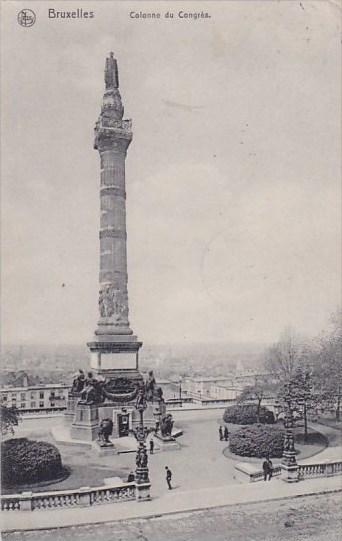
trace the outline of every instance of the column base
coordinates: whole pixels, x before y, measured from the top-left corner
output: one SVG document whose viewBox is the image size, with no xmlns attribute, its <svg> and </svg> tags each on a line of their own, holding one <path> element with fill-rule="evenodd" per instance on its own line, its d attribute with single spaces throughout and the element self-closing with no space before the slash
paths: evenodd
<svg viewBox="0 0 342 541">
<path fill-rule="evenodd" d="M 143 342 L 138 342 L 136 336 L 110 335 L 105 335 L 100 338 L 96 336 L 96 340 L 87 344 L 91 353 L 91 361 L 90 366 L 97 374 L 111 377 L 111 372 L 113 376 L 120 377 L 122 373 L 131 375 L 130 379 L 142 379 L 141 376 L 137 378 L 139 365 L 138 352 Z"/>
</svg>

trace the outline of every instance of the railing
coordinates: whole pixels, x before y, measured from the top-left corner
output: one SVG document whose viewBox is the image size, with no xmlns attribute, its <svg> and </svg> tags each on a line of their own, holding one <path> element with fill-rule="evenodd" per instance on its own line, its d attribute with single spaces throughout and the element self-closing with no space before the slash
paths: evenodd
<svg viewBox="0 0 342 541">
<path fill-rule="evenodd" d="M 250 482 L 254 482 L 259 481 L 264 479 L 264 474 L 263 470 L 259 470 L 259 471 L 250 474 Z M 273 467 L 272 472 L 272 477 L 277 476 L 281 474 L 281 467 L 280 465 L 278 466 Z"/>
<path fill-rule="evenodd" d="M 298 465 L 298 479 L 301 480 L 310 478 L 321 477 L 327 477 L 342 474 L 342 461 L 338 461 L 334 462 L 328 462 L 324 463 L 308 464 Z"/>
<path fill-rule="evenodd" d="M 60 407 L 33 409 L 27 409 L 19 410 L 20 415 L 23 417 L 35 416 L 36 414 L 43 415 L 60 414 L 67 409 L 66 406 L 58 406 Z"/>
<path fill-rule="evenodd" d="M 264 474 L 263 470 L 258 467 L 258 466 L 251 463 L 236 463 L 235 466 L 235 474 L 238 479 L 244 482 L 255 482 L 260 481 L 264 479 Z M 273 467 L 272 472 L 272 476 L 277 476 L 281 474 L 281 467 L 282 466 L 278 465 Z"/>
<path fill-rule="evenodd" d="M 131 483 L 123 483 L 123 485 L 94 487 L 83 487 L 76 489 L 61 491 L 42 492 L 40 493 L 24 492 L 20 494 L 6 495 L 1 495 L 1 507 L 2 511 L 18 511 L 49 510 L 74 507 L 83 507 L 111 503 L 115 503 L 133 500 L 137 499 L 138 493 L 140 488 L 149 488 L 150 484 L 141 485 L 137 486 L 135 482 Z"/>
</svg>

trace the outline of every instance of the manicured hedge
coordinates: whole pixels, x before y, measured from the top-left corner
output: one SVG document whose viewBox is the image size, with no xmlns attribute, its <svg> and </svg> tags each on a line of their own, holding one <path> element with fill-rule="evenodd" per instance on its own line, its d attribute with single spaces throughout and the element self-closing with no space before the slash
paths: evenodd
<svg viewBox="0 0 342 541">
<path fill-rule="evenodd" d="M 276 426 L 269 426 L 258 424 L 251 426 L 245 426 L 232 433 L 231 433 L 229 441 L 229 450 L 236 455 L 262 458 L 268 455 L 274 458 L 278 458 L 282 457 L 283 452 L 284 434 L 285 430 Z"/>
<path fill-rule="evenodd" d="M 27 484 L 56 479 L 63 473 L 62 461 L 58 449 L 53 445 L 49 443 L 29 440 L 26 438 L 17 438 L 5 441 L 1 445 L 1 455 L 2 453 L 1 467 L 2 483 L 12 486 L 18 484 Z"/>
<path fill-rule="evenodd" d="M 257 415 L 257 406 L 253 404 L 238 404 L 229 407 L 225 410 L 223 418 L 225 422 L 229 423 L 245 425 L 253 424 L 258 422 Z M 259 422 L 266 424 L 273 424 L 275 421 L 274 414 L 266 408 L 262 406 L 259 412 Z"/>
</svg>

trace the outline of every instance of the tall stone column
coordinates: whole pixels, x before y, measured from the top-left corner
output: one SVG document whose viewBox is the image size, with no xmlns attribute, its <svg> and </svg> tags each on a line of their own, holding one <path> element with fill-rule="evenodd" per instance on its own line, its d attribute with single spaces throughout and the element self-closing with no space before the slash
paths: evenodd
<svg viewBox="0 0 342 541">
<path fill-rule="evenodd" d="M 95 137 L 94 148 L 99 151 L 101 168 L 100 197 L 100 261 L 99 284 L 99 315 L 94 342 L 87 343 L 92 353 L 91 366 L 96 372 L 107 376 L 122 375 L 141 378 L 138 374 L 138 351 L 142 343 L 134 336 L 129 323 L 127 259 L 126 202 L 125 175 L 125 163 L 128 146 L 132 140 L 132 120 L 123 120 L 124 110 L 120 96 L 117 62 L 112 53 L 106 60 L 105 75 L 105 91 L 100 115 L 95 127 Z"/>
</svg>

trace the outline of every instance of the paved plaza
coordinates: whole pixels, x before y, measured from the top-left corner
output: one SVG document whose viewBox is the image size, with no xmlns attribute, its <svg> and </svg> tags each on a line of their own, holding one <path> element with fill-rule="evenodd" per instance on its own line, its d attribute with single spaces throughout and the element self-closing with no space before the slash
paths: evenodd
<svg viewBox="0 0 342 541">
<path fill-rule="evenodd" d="M 227 442 L 219 441 L 218 434 L 218 427 L 223 415 L 223 409 L 211 410 L 189 410 L 173 412 L 176 427 L 183 429 L 183 434 L 179 439 L 181 446 L 180 450 L 160 451 L 156 450 L 155 454 L 149 457 L 150 478 L 152 483 L 151 492 L 152 498 L 159 497 L 168 492 L 165 478 L 165 466 L 167 465 L 172 469 L 174 486 L 177 491 L 184 491 L 210 488 L 239 483 L 235 478 L 234 460 L 226 458 L 223 454 L 223 450 L 227 446 Z M 43 490 L 61 490 L 67 488 L 79 488 L 79 486 L 98 486 L 103 484 L 103 479 L 107 477 L 119 476 L 126 479 L 129 472 L 135 469 L 135 453 L 127 453 L 101 458 L 92 450 L 75 446 L 58 445 L 65 465 L 76 471 L 81 479 L 78 485 L 72 484 L 72 478 L 60 483 L 50 485 Z M 314 457 L 301 460 L 306 463 L 325 460 L 341 460 L 341 432 L 327 426 L 319 425 L 314 427 L 329 439 L 329 446 Z M 22 435 L 39 439 L 46 439 L 51 427 L 63 423 L 63 417 L 25 420 L 16 432 L 16 438 Z"/>
<path fill-rule="evenodd" d="M 117 521 L 142 519 L 149 520 L 155 517 L 164 516 L 166 521 L 171 520 L 168 516 L 186 512 L 189 518 L 194 511 L 205 511 L 203 517 L 218 512 L 218 523 L 224 525 L 225 515 L 214 509 L 219 507 L 248 505 L 253 502 L 270 502 L 264 505 L 276 505 L 276 500 L 286 498 L 296 503 L 299 496 L 304 497 L 326 493 L 326 497 L 341 500 L 342 481 L 341 477 L 311 479 L 293 484 L 284 483 L 281 479 L 275 478 L 269 483 L 260 482 L 251 484 L 238 482 L 235 478 L 234 461 L 226 458 L 222 452 L 227 443 L 219 441 L 217 433 L 221 412 L 214 410 L 202 411 L 175 412 L 176 425 L 184 430 L 184 434 L 181 438 L 182 445 L 180 450 L 160 451 L 150 457 L 150 475 L 152 483 L 151 502 L 132 502 L 109 504 L 87 508 L 47 511 L 28 513 L 3 513 L 3 530 L 43 529 L 64 526 L 73 526 Z M 128 471 L 134 469 L 135 453 L 127 453 L 100 459 L 91 451 L 87 451 L 93 464 L 97 465 L 102 479 L 114 473 L 126 476 Z M 331 442 L 332 445 L 307 462 L 341 459 L 340 433 L 332 428 L 319 426 Z M 18 431 L 17 436 L 25 435 L 35 437 L 48 433 L 51 423 L 60 423 L 61 419 L 33 419 L 23 423 Z M 88 456 L 82 456 L 82 465 L 76 448 L 71 448 L 74 464 L 79 463 L 78 467 L 84 470 L 84 480 L 88 479 L 90 463 L 83 462 Z M 167 490 L 164 471 L 166 464 L 174 471 L 174 491 Z M 122 541 L 134 539 L 164 540 L 156 534 L 145 537 L 121 537 Z M 200 528 L 197 538 L 201 541 L 212 539 L 204 537 L 206 530 Z M 190 530 L 197 523 L 195 519 L 187 518 Z M 223 526 L 219 526 L 217 540 L 230 538 L 221 537 Z M 190 539 L 194 532 L 188 537 L 173 537 L 177 540 Z M 61 483 L 54 486 L 55 490 L 63 488 Z"/>
<path fill-rule="evenodd" d="M 158 497 L 167 492 L 165 477 L 165 466 L 168 465 L 172 470 L 175 489 L 184 491 L 219 486 L 236 482 L 234 466 L 234 461 L 228 460 L 223 454 L 223 449 L 227 446 L 227 442 L 220 442 L 218 436 L 218 423 L 223 414 L 223 410 L 209 410 L 203 411 L 174 412 L 177 427 L 183 429 L 184 434 L 179 439 L 181 446 L 180 450 L 160 451 L 156 450 L 155 454 L 149 457 L 150 478 L 152 483 L 151 492 L 151 497 Z M 72 446 L 58 445 L 64 464 L 80 472 L 83 464 L 85 477 L 82 485 L 97 486 L 103 483 L 103 478 L 114 476 L 121 476 L 124 480 L 131 469 L 135 470 L 135 453 L 120 454 L 108 457 L 98 457 L 94 451 Z M 47 419 L 31 419 L 23 422 L 14 437 L 24 436 L 40 439 L 47 439 L 47 435 L 52 425 L 57 425 L 63 422 L 62 418 L 51 418 Z M 45 487 L 44 490 L 60 490 L 67 487 L 70 480 Z M 88 475 L 91 467 L 94 475 Z"/>
</svg>

